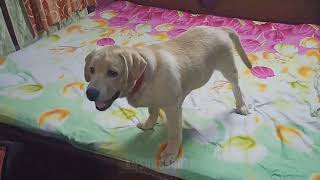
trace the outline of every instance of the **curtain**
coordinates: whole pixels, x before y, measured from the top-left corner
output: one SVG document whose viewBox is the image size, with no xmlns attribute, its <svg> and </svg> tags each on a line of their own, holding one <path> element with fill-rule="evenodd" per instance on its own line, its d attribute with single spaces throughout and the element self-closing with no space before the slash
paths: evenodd
<svg viewBox="0 0 320 180">
<path fill-rule="evenodd" d="M 3 16 L 1 8 L 0 9 L 0 67 L 3 62 L 4 64 L 4 57 L 8 54 L 15 51 L 15 48 L 10 36 L 9 32 L 6 25 L 4 16 Z"/>
<path fill-rule="evenodd" d="M 79 11 L 89 6 L 95 6 L 97 0 L 22 0 L 27 13 L 32 29 L 34 36 L 39 32 L 48 31 L 51 26 L 65 19 L 73 14 L 74 12 Z"/>
<path fill-rule="evenodd" d="M 10 29 L 11 33 L 13 32 L 17 42 L 14 42 L 16 47 L 20 47 L 16 49 L 18 49 L 22 48 L 34 42 L 34 39 L 30 25 L 24 9 L 23 4 L 21 0 L 1 0 L 5 2 L 6 8 L 8 12 L 9 18 L 8 16 L 5 20 L 12 23 L 13 29 Z"/>
</svg>

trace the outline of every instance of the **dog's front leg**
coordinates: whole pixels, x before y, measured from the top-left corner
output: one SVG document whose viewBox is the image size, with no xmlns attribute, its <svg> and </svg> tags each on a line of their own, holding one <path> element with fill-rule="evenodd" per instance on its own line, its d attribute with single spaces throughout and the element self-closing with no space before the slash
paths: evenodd
<svg viewBox="0 0 320 180">
<path fill-rule="evenodd" d="M 159 114 L 160 109 L 155 107 L 149 107 L 148 109 L 149 113 L 149 116 L 147 120 L 143 123 L 140 123 L 136 126 L 139 128 L 143 130 L 146 130 L 153 129 L 153 128 L 157 121 Z"/>
<path fill-rule="evenodd" d="M 161 160 L 160 162 L 162 166 L 166 166 L 171 164 L 176 160 L 182 141 L 182 110 L 180 106 L 176 106 L 174 107 L 164 108 L 164 110 L 167 116 L 167 131 L 168 129 L 167 145 L 165 149 L 161 154 Z"/>
</svg>

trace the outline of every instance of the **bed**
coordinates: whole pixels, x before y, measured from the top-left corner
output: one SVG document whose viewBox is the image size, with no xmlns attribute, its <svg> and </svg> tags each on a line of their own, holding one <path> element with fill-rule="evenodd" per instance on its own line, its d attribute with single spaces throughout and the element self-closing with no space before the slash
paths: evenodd
<svg viewBox="0 0 320 180">
<path fill-rule="evenodd" d="M 192 14 L 186 12 L 143 6 L 120 0 L 92 13 L 87 17 L 31 45 L 0 60 L 0 122 L 43 135 L 49 136 L 63 140 L 82 150 L 124 161 L 135 163 L 158 172 L 186 179 L 320 179 L 320 95 L 320 26 L 309 24 L 288 25 L 206 15 Z M 161 112 L 159 120 L 154 130 L 144 132 L 136 128 L 136 124 L 146 119 L 148 115 L 147 110 L 143 108 L 136 109 L 128 105 L 125 99 L 118 99 L 108 111 L 102 112 L 96 111 L 93 103 L 89 102 L 84 94 L 87 84 L 83 78 L 84 57 L 92 50 L 98 46 L 118 45 L 140 47 L 169 40 L 192 27 L 202 25 L 217 27 L 223 26 L 231 28 L 238 32 L 243 46 L 254 68 L 250 70 L 244 66 L 235 52 L 240 76 L 240 85 L 250 108 L 250 116 L 241 116 L 234 112 L 234 100 L 230 85 L 217 71 L 205 86 L 192 92 L 187 98 L 183 106 L 184 132 L 184 140 L 175 163 L 167 167 L 159 167 L 159 158 L 161 151 L 165 148 L 166 130 L 164 124 L 166 120 L 165 114 Z"/>
</svg>

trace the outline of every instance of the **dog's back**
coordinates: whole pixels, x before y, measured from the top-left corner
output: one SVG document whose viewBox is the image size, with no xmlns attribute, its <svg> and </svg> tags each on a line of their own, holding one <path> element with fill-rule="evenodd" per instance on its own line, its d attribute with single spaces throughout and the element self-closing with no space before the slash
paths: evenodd
<svg viewBox="0 0 320 180">
<path fill-rule="evenodd" d="M 217 28 L 202 26 L 191 29 L 172 40 L 162 43 L 157 44 L 152 47 L 155 51 L 159 50 L 163 51 L 164 50 L 170 53 L 174 58 L 175 62 L 171 63 L 177 63 L 181 80 L 182 86 L 186 93 L 188 93 L 192 90 L 198 88 L 202 86 L 208 81 L 212 74 L 215 67 L 215 61 L 222 60 L 224 59 L 224 54 L 229 55 L 232 51 L 233 43 L 229 37 L 229 34 L 221 28 Z"/>
</svg>

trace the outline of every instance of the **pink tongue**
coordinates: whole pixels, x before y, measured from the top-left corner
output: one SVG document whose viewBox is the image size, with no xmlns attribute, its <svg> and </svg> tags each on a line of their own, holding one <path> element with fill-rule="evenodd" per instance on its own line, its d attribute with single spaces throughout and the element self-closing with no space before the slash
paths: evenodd
<svg viewBox="0 0 320 180">
<path fill-rule="evenodd" d="M 106 105 L 107 104 L 101 101 L 96 101 L 95 103 L 98 108 L 104 108 Z"/>
</svg>

